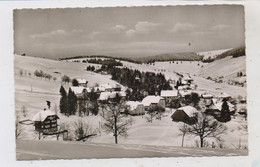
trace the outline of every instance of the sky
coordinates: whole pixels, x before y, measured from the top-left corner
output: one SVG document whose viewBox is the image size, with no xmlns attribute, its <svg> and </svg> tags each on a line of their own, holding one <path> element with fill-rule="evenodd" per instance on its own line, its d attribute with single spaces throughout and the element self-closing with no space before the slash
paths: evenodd
<svg viewBox="0 0 260 167">
<path fill-rule="evenodd" d="M 126 57 L 139 57 L 150 56 L 167 53 L 182 52 L 196 52 L 222 49 L 233 48 L 245 45 L 245 32 L 244 7 L 240 5 L 207 5 L 205 6 L 163 6 L 131 7 L 82 8 L 46 9 L 24 9 L 14 10 L 14 52 L 18 54 L 24 53 L 29 56 L 43 57 L 52 59 L 84 55 L 102 55 Z"/>
</svg>

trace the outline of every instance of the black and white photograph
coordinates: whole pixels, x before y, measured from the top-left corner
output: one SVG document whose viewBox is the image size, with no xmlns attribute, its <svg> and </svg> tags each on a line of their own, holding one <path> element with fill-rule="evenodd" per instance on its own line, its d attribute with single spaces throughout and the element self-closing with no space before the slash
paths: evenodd
<svg viewBox="0 0 260 167">
<path fill-rule="evenodd" d="M 14 63 L 14 99 L 16 160 L 100 159 L 117 158 L 187 157 L 238 156 L 248 156 L 247 86 L 246 50 L 245 33 L 245 12 L 244 5 L 217 4 L 212 5 L 131 6 L 127 7 L 98 7 L 17 9 L 13 9 Z"/>
</svg>

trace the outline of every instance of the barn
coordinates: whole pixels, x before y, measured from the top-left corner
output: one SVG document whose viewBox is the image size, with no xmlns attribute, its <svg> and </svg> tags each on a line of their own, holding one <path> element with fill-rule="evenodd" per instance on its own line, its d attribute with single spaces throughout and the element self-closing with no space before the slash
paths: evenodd
<svg viewBox="0 0 260 167">
<path fill-rule="evenodd" d="M 145 113 L 145 108 L 143 104 L 137 101 L 129 101 L 125 104 L 129 106 L 129 109 L 128 114 L 133 115 L 144 115 Z"/>
<path fill-rule="evenodd" d="M 56 127 L 58 127 L 57 123 L 57 119 L 59 119 L 59 118 L 56 114 L 56 113 L 50 110 L 49 110 L 43 109 L 45 110 L 40 111 L 36 114 L 34 116 L 32 119 L 32 120 L 34 123 L 35 129 L 36 131 L 40 131 L 44 134 L 49 134 L 57 132 L 58 128 Z"/>
<path fill-rule="evenodd" d="M 185 106 L 180 108 L 179 108 L 173 113 L 171 117 L 172 119 L 172 121 L 179 122 L 180 122 L 180 121 L 188 124 L 192 124 L 196 123 L 197 120 L 196 115 L 197 113 L 198 115 L 198 113 L 197 109 L 191 106 Z"/>
</svg>

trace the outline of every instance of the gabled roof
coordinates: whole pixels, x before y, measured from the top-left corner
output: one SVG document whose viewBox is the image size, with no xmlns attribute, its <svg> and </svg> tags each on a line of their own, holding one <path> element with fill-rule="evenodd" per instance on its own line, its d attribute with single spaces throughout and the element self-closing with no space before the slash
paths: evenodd
<svg viewBox="0 0 260 167">
<path fill-rule="evenodd" d="M 125 104 L 127 105 L 131 108 L 129 109 L 132 110 L 136 109 L 138 105 L 144 105 L 140 102 L 136 101 L 129 101 Z"/>
<path fill-rule="evenodd" d="M 161 96 L 149 95 L 150 96 L 146 96 L 142 101 L 142 104 L 145 106 L 150 106 L 152 104 L 158 104 L 160 100 L 164 100 Z"/>
<path fill-rule="evenodd" d="M 162 90 L 161 93 L 161 97 L 174 97 L 178 96 L 178 91 L 176 90 Z"/>
<path fill-rule="evenodd" d="M 200 97 L 205 98 L 213 98 L 213 95 L 209 93 L 204 93 L 200 95 L 202 96 Z"/>
<path fill-rule="evenodd" d="M 81 79 L 77 79 L 78 83 L 81 84 L 86 84 L 87 82 L 87 80 L 85 79 L 79 78 Z"/>
<path fill-rule="evenodd" d="M 110 98 L 115 98 L 117 93 L 118 93 L 119 96 L 122 97 L 126 96 L 126 93 L 122 91 L 121 92 L 117 92 L 113 91 L 114 92 L 101 92 L 100 95 L 99 100 L 108 100 Z"/>
<path fill-rule="evenodd" d="M 57 116 L 59 120 L 59 117 L 55 114 L 56 113 L 50 110 L 43 110 L 39 112 L 33 116 L 32 121 L 38 121 L 42 122 L 49 116 Z"/>
<path fill-rule="evenodd" d="M 76 94 L 81 94 L 82 93 L 84 89 L 87 89 L 85 87 L 81 86 L 75 87 L 77 86 L 74 86 L 70 87 L 72 91 Z"/>
<path fill-rule="evenodd" d="M 198 113 L 197 109 L 191 106 L 183 106 L 185 107 L 178 108 L 175 112 L 179 110 L 180 112 L 181 110 L 184 111 L 189 117 L 193 117 L 194 115 L 194 114 Z"/>
</svg>

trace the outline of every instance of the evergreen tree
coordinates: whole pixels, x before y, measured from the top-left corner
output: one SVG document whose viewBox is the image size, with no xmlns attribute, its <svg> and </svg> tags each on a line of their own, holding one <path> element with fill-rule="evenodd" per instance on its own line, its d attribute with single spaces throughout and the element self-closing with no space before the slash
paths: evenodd
<svg viewBox="0 0 260 167">
<path fill-rule="evenodd" d="M 59 108 L 60 106 L 60 112 L 66 115 L 68 114 L 68 107 L 67 94 L 63 86 L 61 86 L 60 91 L 61 98 L 60 99 L 60 103 Z"/>
<path fill-rule="evenodd" d="M 74 92 L 70 89 L 69 88 L 68 97 L 68 111 L 69 115 L 75 115 L 77 107 L 77 97 Z"/>
<path fill-rule="evenodd" d="M 227 101 L 228 100 L 223 100 L 223 102 L 221 112 L 221 121 L 226 122 L 230 121 L 231 120 L 229 107 Z"/>
<path fill-rule="evenodd" d="M 72 81 L 72 86 L 79 86 L 79 84 L 77 80 L 77 79 L 74 78 Z"/>
</svg>

